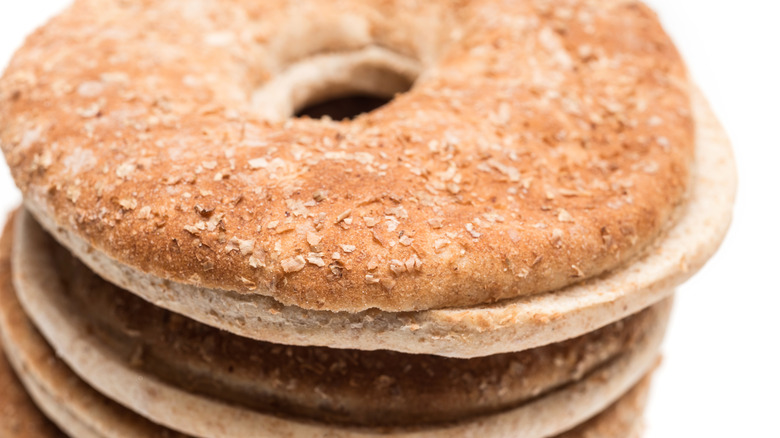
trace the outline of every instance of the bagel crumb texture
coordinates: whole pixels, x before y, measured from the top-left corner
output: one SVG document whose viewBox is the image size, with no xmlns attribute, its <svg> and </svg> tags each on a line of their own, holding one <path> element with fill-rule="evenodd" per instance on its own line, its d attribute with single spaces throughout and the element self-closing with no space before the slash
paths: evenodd
<svg viewBox="0 0 780 438">
<path fill-rule="evenodd" d="M 616 0 L 510 1 L 353 1 L 319 2 L 180 0 L 137 1 L 77 0 L 73 6 L 29 37 L 0 81 L 0 144 L 26 202 L 46 226 L 67 228 L 118 262 L 172 281 L 247 294 L 262 294 L 301 308 L 353 312 L 372 308 L 399 311 L 475 305 L 552 290 L 614 268 L 644 249 L 667 225 L 686 191 L 694 140 L 686 70 L 676 50 L 651 11 L 640 2 Z M 420 62 L 420 73 L 412 88 L 378 109 L 343 122 L 305 117 L 274 121 L 262 118 L 254 91 L 308 59 L 377 46 Z"/>
</svg>

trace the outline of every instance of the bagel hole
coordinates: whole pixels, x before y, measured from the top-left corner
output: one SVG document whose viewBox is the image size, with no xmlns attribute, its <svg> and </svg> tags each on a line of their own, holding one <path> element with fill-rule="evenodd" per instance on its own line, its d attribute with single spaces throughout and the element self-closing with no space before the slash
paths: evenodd
<svg viewBox="0 0 780 438">
<path fill-rule="evenodd" d="M 416 77 L 410 77 L 409 72 L 400 72 L 387 65 L 368 63 L 353 65 L 342 74 L 334 77 L 323 76 L 318 83 L 312 84 L 308 90 L 303 92 L 293 116 L 317 119 L 329 118 L 338 121 L 354 119 L 362 114 L 369 113 L 380 108 L 389 103 L 397 96 L 410 90 Z"/>
<path fill-rule="evenodd" d="M 307 117 L 315 119 L 321 119 L 327 117 L 336 121 L 351 120 L 362 114 L 373 111 L 381 107 L 390 102 L 392 98 L 364 95 L 354 95 L 330 99 L 322 102 L 311 104 L 303 108 L 296 113 L 294 117 Z"/>
<path fill-rule="evenodd" d="M 258 115 L 267 120 L 280 121 L 291 118 L 330 119 L 340 121 L 353 119 L 363 114 L 370 113 L 392 102 L 397 96 L 410 90 L 422 71 L 422 64 L 417 60 L 378 46 L 369 46 L 358 50 L 318 54 L 299 60 L 288 66 L 270 81 L 262 84 L 252 92 L 251 103 Z"/>
</svg>

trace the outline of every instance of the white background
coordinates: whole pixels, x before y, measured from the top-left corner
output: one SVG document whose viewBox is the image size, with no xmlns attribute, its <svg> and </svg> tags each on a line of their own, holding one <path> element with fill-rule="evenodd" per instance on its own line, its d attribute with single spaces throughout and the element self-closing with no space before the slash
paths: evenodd
<svg viewBox="0 0 780 438">
<path fill-rule="evenodd" d="M 693 76 L 707 94 L 733 141 L 740 173 L 740 186 L 734 220 L 730 233 L 720 251 L 696 277 L 679 289 L 674 316 L 665 347 L 665 360 L 656 378 L 647 417 L 647 438 L 694 437 L 779 437 L 780 395 L 780 287 L 780 213 L 780 2 L 775 0 L 653 0 L 648 2 L 655 8 L 686 59 Z M 2 1 L 0 5 L 0 70 L 4 67 L 13 52 L 23 41 L 24 36 L 69 2 L 65 0 Z M 20 198 L 9 176 L 4 162 L 0 159 L 0 214 L 18 204 Z"/>
</svg>

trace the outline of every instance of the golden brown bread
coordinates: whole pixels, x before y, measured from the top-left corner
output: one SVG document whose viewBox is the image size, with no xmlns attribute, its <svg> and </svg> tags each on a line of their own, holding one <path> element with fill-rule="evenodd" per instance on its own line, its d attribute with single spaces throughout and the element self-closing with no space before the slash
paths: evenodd
<svg viewBox="0 0 780 438">
<path fill-rule="evenodd" d="M 208 0 L 122 1 L 78 0 L 74 6 L 30 37 L 0 81 L 0 143 L 27 204 L 48 227 L 68 229 L 118 262 L 172 281 L 276 298 L 280 303 L 310 309 L 357 311 L 372 308 L 394 311 L 473 305 L 552 290 L 616 267 L 647 245 L 668 222 L 685 191 L 694 142 L 685 66 L 652 12 L 639 2 L 596 0 L 498 2 L 490 0 L 423 2 L 408 0 L 343 1 L 333 9 L 313 0 L 294 3 Z M 378 110 L 344 123 L 302 118 L 278 122 L 256 116 L 279 106 L 262 92 L 264 84 L 288 77 L 304 102 L 322 93 L 323 83 L 295 82 L 312 62 L 342 62 L 349 53 L 363 53 L 370 71 L 403 68 L 407 77 L 418 64 L 419 75 L 412 89 Z"/>
</svg>

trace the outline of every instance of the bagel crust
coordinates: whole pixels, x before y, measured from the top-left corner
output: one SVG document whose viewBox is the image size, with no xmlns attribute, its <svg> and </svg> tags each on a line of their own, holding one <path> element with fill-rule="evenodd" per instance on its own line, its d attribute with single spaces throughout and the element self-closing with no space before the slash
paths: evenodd
<svg viewBox="0 0 780 438">
<path fill-rule="evenodd" d="M 301 308 L 354 312 L 374 308 L 404 311 L 475 305 L 553 290 L 607 271 L 633 257 L 667 226 L 686 192 L 694 138 L 685 66 L 653 13 L 640 2 L 616 0 L 512 1 L 275 1 L 159 0 L 155 1 L 77 0 L 73 6 L 30 37 L 0 81 L 0 143 L 27 204 L 47 228 L 65 228 L 118 262 L 166 280 L 245 294 L 261 294 Z M 415 79 L 412 88 L 378 109 L 346 122 L 289 117 L 301 106 L 326 96 L 327 90 L 356 91 L 332 84 L 365 84 L 363 91 L 390 92 L 386 71 Z"/>
</svg>

